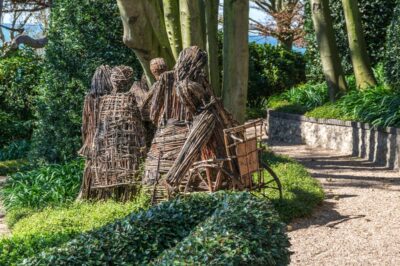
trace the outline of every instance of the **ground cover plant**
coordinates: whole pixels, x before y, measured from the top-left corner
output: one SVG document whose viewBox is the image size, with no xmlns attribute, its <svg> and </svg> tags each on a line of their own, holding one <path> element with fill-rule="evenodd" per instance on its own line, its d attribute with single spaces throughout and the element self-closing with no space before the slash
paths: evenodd
<svg viewBox="0 0 400 266">
<path fill-rule="evenodd" d="M 85 203 L 81 202 L 55 207 L 48 207 L 40 211 L 36 211 L 31 209 L 23 209 L 25 216 L 14 218 L 12 226 L 12 236 L 8 238 L 4 238 L 0 240 L 0 265 L 15 265 L 19 263 L 24 259 L 44 251 L 51 247 L 57 247 L 70 240 L 74 237 L 86 231 L 98 228 L 117 219 L 122 218 L 132 212 L 147 208 L 149 203 L 148 199 L 145 195 L 141 195 L 134 201 L 123 203 L 119 203 L 112 201 L 92 203 L 88 202 Z"/>
<path fill-rule="evenodd" d="M 278 231 L 282 229 L 280 221 L 289 222 L 295 218 L 307 215 L 323 200 L 324 195 L 321 187 L 317 181 L 313 179 L 301 165 L 290 159 L 267 152 L 264 158 L 279 176 L 283 185 L 283 201 L 279 200 L 278 193 L 270 191 L 268 195 L 272 203 L 261 197 L 257 198 L 246 196 L 240 199 L 227 197 L 224 192 L 207 199 L 203 196 L 196 196 L 188 201 L 182 199 L 178 207 L 173 204 L 151 209 L 150 212 L 137 212 L 140 208 L 148 208 L 148 199 L 143 193 L 134 202 L 123 204 L 113 202 L 97 203 L 71 203 L 78 192 L 79 186 L 75 188 L 75 192 L 64 196 L 67 200 L 55 200 L 43 191 L 47 188 L 43 180 L 53 180 L 46 175 L 52 176 L 57 180 L 57 175 L 63 173 L 59 181 L 51 185 L 56 188 L 60 186 L 71 186 L 63 180 L 67 173 L 74 173 L 69 179 L 76 175 L 75 182 L 79 185 L 81 173 L 81 162 L 72 162 L 75 171 L 63 171 L 59 169 L 72 166 L 54 166 L 52 171 L 35 171 L 44 175 L 32 184 L 38 186 L 39 196 L 26 195 L 17 200 L 9 201 L 7 217 L 7 221 L 13 232 L 12 237 L 0 239 L 0 265 L 16 265 L 29 258 L 35 257 L 25 263 L 58 264 L 66 260 L 66 264 L 78 264 L 83 260 L 97 260 L 89 254 L 101 254 L 103 248 L 116 251 L 125 250 L 120 258 L 113 257 L 113 252 L 101 259 L 108 260 L 115 259 L 115 263 L 128 259 L 148 262 L 170 264 L 180 258 L 189 263 L 197 259 L 212 263 L 234 263 L 238 262 L 258 264 L 262 262 L 272 264 L 273 260 L 282 261 L 281 266 L 288 258 L 285 247 L 286 237 Z M 19 177 L 9 180 L 7 188 L 7 198 L 12 200 L 13 188 L 18 193 L 33 185 L 23 178 Z M 134 240 L 147 239 L 144 246 L 130 246 L 126 239 Z M 282 246 L 282 252 L 261 247 L 275 245 L 277 240 Z M 270 231 L 262 230 L 266 227 L 277 232 L 277 238 L 269 238 Z M 221 242 L 227 243 L 216 250 L 214 246 Z M 141 249 L 136 255 L 128 251 Z M 25 174 L 35 178 L 31 171 Z M 195 248 L 182 250 L 189 245 Z M 137 231 L 132 231 L 133 222 Z M 218 222 L 225 226 L 214 226 Z M 246 228 L 243 223 L 253 225 Z M 94 253 L 86 254 L 87 249 Z M 210 258 L 205 254 L 214 254 Z"/>
<path fill-rule="evenodd" d="M 6 182 L 0 193 L 3 203 L 7 211 L 20 208 L 28 208 L 39 209 L 51 205 L 57 205 L 75 200 L 80 188 L 83 166 L 83 161 L 78 160 L 62 165 L 46 165 L 30 171 L 17 173 L 10 176 Z"/>
<path fill-rule="evenodd" d="M 250 263 L 269 265 L 287 265 L 289 261 L 288 240 L 284 232 L 284 228 L 273 208 L 266 199 L 260 199 L 248 193 L 218 193 L 210 195 L 192 195 L 186 198 L 179 198 L 172 201 L 163 203 L 146 211 L 136 213 L 96 230 L 81 235 L 61 248 L 52 250 L 47 253 L 42 253 L 32 259 L 25 261 L 25 265 L 37 264 L 42 265 L 78 265 L 87 264 L 91 265 L 112 263 L 116 265 L 137 264 L 147 264 L 160 255 L 159 261 L 153 262 L 169 265 L 188 262 L 220 263 L 224 264 L 229 263 L 241 264 Z M 175 247 L 181 252 L 166 251 Z M 185 251 L 179 245 L 193 248 Z M 218 242 L 220 250 L 214 250 Z M 210 253 L 212 249 L 216 253 Z"/>
<path fill-rule="evenodd" d="M 318 118 L 348 120 L 369 123 L 377 127 L 400 127 L 400 112 L 398 107 L 400 104 L 400 94 L 399 90 L 393 89 L 384 82 L 383 68 L 380 66 L 375 69 L 375 75 L 379 82 L 378 86 L 369 88 L 364 90 L 357 90 L 353 75 L 346 78 L 350 88 L 349 91 L 334 103 L 328 102 L 327 83 L 319 83 L 317 84 L 309 83 L 290 89 L 287 91 L 271 97 L 268 102 L 268 107 L 275 110 L 290 113 L 303 114 L 310 117 Z"/>
</svg>

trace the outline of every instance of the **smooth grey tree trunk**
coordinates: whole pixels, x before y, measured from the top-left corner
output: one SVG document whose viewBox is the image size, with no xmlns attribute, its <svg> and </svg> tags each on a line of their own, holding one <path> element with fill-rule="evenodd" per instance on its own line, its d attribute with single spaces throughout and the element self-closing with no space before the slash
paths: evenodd
<svg viewBox="0 0 400 266">
<path fill-rule="evenodd" d="M 247 99 L 248 84 L 249 62 L 248 32 L 249 30 L 249 0 L 224 0 L 224 22 L 223 65 L 224 69 L 223 80 L 223 100 L 225 108 L 231 112 L 236 120 L 241 123 L 245 123 L 245 115 Z"/>
<path fill-rule="evenodd" d="M 329 90 L 329 97 L 331 101 L 335 101 L 340 93 L 347 91 L 347 86 L 337 47 L 335 40 L 334 33 L 328 0 L 311 0 L 312 18 L 317 39 L 317 42 L 320 54 L 324 74 Z"/>
<path fill-rule="evenodd" d="M 342 0 L 346 23 L 348 39 L 351 53 L 351 58 L 357 85 L 358 88 L 363 89 L 367 88 L 371 86 L 376 86 L 377 83 L 375 78 L 371 67 L 364 35 L 363 30 L 360 13 L 357 0 Z"/>
</svg>

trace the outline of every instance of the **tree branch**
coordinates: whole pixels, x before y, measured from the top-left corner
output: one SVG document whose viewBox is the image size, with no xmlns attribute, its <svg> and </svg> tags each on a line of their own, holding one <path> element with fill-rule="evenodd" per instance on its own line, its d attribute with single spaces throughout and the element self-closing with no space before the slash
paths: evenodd
<svg viewBox="0 0 400 266">
<path fill-rule="evenodd" d="M 10 46 L 10 50 L 17 50 L 19 47 L 19 45 L 23 44 L 32 48 L 33 48 L 37 49 L 42 48 L 46 45 L 47 45 L 48 41 L 47 37 L 36 39 L 33 38 L 27 35 L 19 35 L 13 40 L 12 41 Z"/>
</svg>

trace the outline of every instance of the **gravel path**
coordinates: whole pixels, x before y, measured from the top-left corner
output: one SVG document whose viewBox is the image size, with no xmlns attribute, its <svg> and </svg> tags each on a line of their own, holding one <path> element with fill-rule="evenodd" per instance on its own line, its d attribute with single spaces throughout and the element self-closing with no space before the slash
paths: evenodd
<svg viewBox="0 0 400 266">
<path fill-rule="evenodd" d="M 289 227 L 293 253 L 291 265 L 400 265 L 400 175 L 398 171 L 390 171 L 382 167 L 378 167 L 369 162 L 332 151 L 317 149 L 311 149 L 304 146 L 274 146 L 273 149 L 276 153 L 290 156 L 305 165 L 311 174 L 323 184 L 327 197 L 322 206 L 318 208 L 311 217 L 296 221 Z"/>
</svg>

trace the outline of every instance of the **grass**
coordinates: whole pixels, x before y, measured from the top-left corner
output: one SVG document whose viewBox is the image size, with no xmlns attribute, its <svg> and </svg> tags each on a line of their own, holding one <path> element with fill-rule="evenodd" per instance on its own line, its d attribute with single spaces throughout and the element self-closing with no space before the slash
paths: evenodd
<svg viewBox="0 0 400 266">
<path fill-rule="evenodd" d="M 0 265 L 14 265 L 19 263 L 24 259 L 44 251 L 52 247 L 57 247 L 67 242 L 76 236 L 84 232 L 95 229 L 121 218 L 133 212 L 137 212 L 141 209 L 147 209 L 149 204 L 148 198 L 144 195 L 140 195 L 135 201 L 124 203 L 119 203 L 112 201 L 92 203 L 88 202 L 77 202 L 63 206 L 53 207 L 48 207 L 40 211 L 34 210 L 24 209 L 26 215 L 13 220 L 12 227 L 12 236 L 0 240 Z"/>
<path fill-rule="evenodd" d="M 322 203 L 324 196 L 324 192 L 319 182 L 311 176 L 303 166 L 292 159 L 285 156 L 276 155 L 269 151 L 264 154 L 264 159 L 271 167 L 280 179 L 283 189 L 283 199 L 279 201 L 279 196 L 277 191 L 269 191 L 269 196 L 271 199 L 274 206 L 278 212 L 282 221 L 288 223 L 294 219 L 307 216 L 311 214 L 315 207 Z"/>
</svg>

